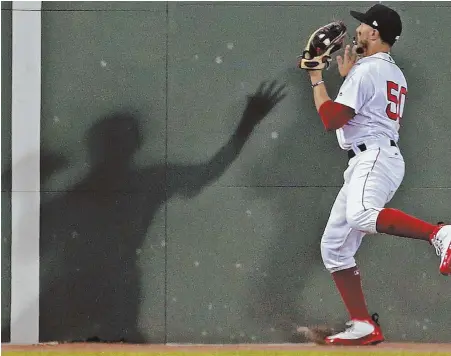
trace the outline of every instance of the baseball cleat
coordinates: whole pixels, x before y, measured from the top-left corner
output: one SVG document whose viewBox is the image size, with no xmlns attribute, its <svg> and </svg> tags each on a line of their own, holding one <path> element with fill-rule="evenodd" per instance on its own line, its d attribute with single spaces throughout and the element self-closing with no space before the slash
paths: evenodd
<svg viewBox="0 0 451 356">
<path fill-rule="evenodd" d="M 325 338 L 325 343 L 329 345 L 352 346 L 360 346 L 375 345 L 384 341 L 384 337 L 381 329 L 378 323 L 378 315 L 373 313 L 372 319 L 364 320 L 351 320 L 345 324 L 350 327 L 343 332 Z"/>
<path fill-rule="evenodd" d="M 442 275 L 451 275 L 451 225 L 440 225 L 437 229 L 431 236 L 430 240 L 432 244 L 436 249 L 437 255 L 441 257 L 439 270 Z"/>
</svg>

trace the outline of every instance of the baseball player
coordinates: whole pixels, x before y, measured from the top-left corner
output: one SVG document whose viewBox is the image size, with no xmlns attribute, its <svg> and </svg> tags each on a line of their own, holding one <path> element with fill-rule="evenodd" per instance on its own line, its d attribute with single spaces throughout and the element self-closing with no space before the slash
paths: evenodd
<svg viewBox="0 0 451 356">
<path fill-rule="evenodd" d="M 349 328 L 338 334 L 327 337 L 325 343 L 337 345 L 371 345 L 385 340 L 377 319 L 377 314 L 369 315 L 362 290 L 360 275 L 354 256 L 360 245 L 365 234 L 383 233 L 407 238 L 423 240 L 435 247 L 440 259 L 440 272 L 445 275 L 451 274 L 451 225 L 428 223 L 398 210 L 384 207 L 392 198 L 403 180 L 406 165 L 397 143 L 399 136 L 398 132 L 402 118 L 408 90 L 406 79 L 390 54 L 390 50 L 401 34 L 402 24 L 398 12 L 378 3 L 365 13 L 350 11 L 351 15 L 361 23 L 357 28 L 353 48 L 346 46 L 344 56 L 337 57 L 339 73 L 345 79 L 335 100 L 330 99 L 320 70 L 312 70 L 311 64 L 308 69 L 312 85 L 315 105 L 326 130 L 336 130 L 339 146 L 347 152 L 349 159 L 348 166 L 344 174 L 344 183 L 336 198 L 321 240 L 321 252 L 324 264 L 330 272 L 350 315 Z M 326 38 L 325 46 L 332 41 Z M 323 32 L 318 38 L 327 37 Z"/>
</svg>

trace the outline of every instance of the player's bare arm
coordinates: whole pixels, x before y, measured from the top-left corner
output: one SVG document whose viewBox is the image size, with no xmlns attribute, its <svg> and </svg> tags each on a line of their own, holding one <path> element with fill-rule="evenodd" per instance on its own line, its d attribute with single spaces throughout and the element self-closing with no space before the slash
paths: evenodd
<svg viewBox="0 0 451 356">
<path fill-rule="evenodd" d="M 331 99 L 328 94 L 323 79 L 322 71 L 318 70 L 313 70 L 308 72 L 310 76 L 311 83 L 313 88 L 314 100 L 317 111 L 319 112 L 320 108 L 326 101 L 331 100 Z"/>
<path fill-rule="evenodd" d="M 350 120 L 356 115 L 353 109 L 347 106 L 334 102 L 329 96 L 322 76 L 322 72 L 318 70 L 313 70 L 308 72 L 311 80 L 313 91 L 315 105 L 326 130 L 330 131 L 338 129 L 345 125 Z"/>
</svg>

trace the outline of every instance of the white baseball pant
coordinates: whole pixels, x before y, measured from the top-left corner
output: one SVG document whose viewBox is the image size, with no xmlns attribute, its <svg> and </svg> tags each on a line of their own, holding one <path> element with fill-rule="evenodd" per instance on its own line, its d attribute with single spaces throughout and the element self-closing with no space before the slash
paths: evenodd
<svg viewBox="0 0 451 356">
<path fill-rule="evenodd" d="M 366 233 L 376 233 L 376 222 L 379 213 L 392 198 L 402 182 L 405 171 L 405 163 L 398 147 L 390 145 L 390 140 L 380 140 L 365 141 L 366 150 L 362 152 L 356 147 L 352 147 L 356 155 L 348 161 L 348 167 L 344 173 L 344 183 L 333 205 L 321 242 L 321 253 L 325 267 L 332 273 L 338 271 L 354 267 L 356 263 L 354 257 Z"/>
</svg>

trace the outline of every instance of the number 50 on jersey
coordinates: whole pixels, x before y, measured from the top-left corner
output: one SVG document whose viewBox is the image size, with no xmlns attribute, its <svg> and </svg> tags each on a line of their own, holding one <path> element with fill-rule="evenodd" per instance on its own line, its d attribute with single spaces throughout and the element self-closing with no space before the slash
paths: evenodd
<svg viewBox="0 0 451 356">
<path fill-rule="evenodd" d="M 386 113 L 390 120 L 399 121 L 402 117 L 407 94 L 407 90 L 404 86 L 400 86 L 396 83 L 392 81 L 387 81 L 387 98 L 389 102 L 386 108 Z"/>
</svg>

